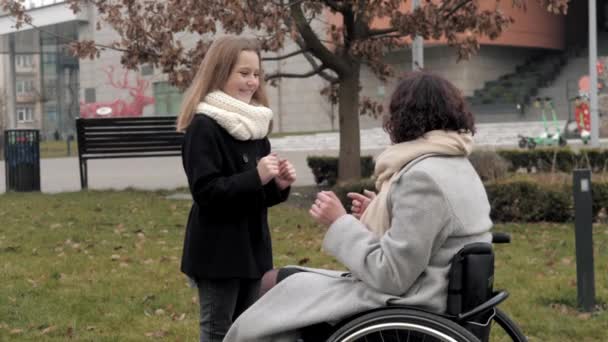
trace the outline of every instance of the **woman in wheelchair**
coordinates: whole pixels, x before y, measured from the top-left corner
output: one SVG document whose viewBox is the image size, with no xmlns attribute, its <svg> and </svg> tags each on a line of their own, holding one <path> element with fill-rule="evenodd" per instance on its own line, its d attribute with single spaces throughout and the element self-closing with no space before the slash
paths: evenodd
<svg viewBox="0 0 608 342">
<path fill-rule="evenodd" d="M 465 245 L 478 242 L 491 243 L 490 206 L 483 184 L 467 158 L 473 147 L 474 119 L 458 89 L 445 79 L 427 72 L 412 72 L 404 76 L 393 93 L 384 127 L 393 144 L 377 157 L 375 171 L 377 196 L 353 197 L 353 214 L 361 218 L 348 214 L 335 194 L 327 191 L 320 192 L 310 210 L 311 216 L 319 223 L 328 227 L 323 242 L 323 249 L 343 264 L 349 272 L 294 267 L 267 274 L 263 282 L 278 276 L 280 281 L 237 319 L 224 341 L 324 341 L 331 332 L 326 328 L 356 314 L 392 305 L 405 305 L 420 308 L 433 313 L 445 313 L 447 308 L 448 276 L 452 259 Z"/>
</svg>

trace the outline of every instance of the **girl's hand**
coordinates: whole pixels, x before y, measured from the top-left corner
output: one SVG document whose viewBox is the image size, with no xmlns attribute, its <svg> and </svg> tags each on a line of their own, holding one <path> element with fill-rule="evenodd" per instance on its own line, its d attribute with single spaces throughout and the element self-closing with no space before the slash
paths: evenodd
<svg viewBox="0 0 608 342">
<path fill-rule="evenodd" d="M 280 190 L 283 190 L 290 186 L 295 182 L 296 178 L 296 173 L 295 169 L 291 163 L 288 160 L 284 159 L 279 161 L 279 172 L 275 180 L 276 183 Z"/>
<path fill-rule="evenodd" d="M 262 185 L 266 185 L 269 182 L 279 174 L 279 161 L 277 155 L 272 153 L 260 159 L 257 165 L 257 169 Z"/>
</svg>

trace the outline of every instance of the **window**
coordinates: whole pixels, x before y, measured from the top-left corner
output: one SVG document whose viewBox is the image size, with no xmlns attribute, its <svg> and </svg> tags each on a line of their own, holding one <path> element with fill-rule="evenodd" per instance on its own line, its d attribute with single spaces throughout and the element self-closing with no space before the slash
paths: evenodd
<svg viewBox="0 0 608 342">
<path fill-rule="evenodd" d="M 152 65 L 150 64 L 145 64 L 141 66 L 140 71 L 142 76 L 148 76 L 153 74 L 154 73 L 154 69 Z"/>
<path fill-rule="evenodd" d="M 154 85 L 155 111 L 155 114 L 160 116 L 163 115 L 178 115 L 181 104 L 182 98 L 182 92 L 180 92 L 178 88 L 172 86 L 167 82 L 155 82 Z"/>
<path fill-rule="evenodd" d="M 17 110 L 17 114 L 18 122 L 32 122 L 33 120 L 33 108 L 31 107 L 18 107 Z"/>
<path fill-rule="evenodd" d="M 49 101 L 50 100 L 55 99 L 57 96 L 57 89 L 56 80 L 52 80 L 48 81 L 48 79 L 45 83 L 44 88 L 44 92 L 45 100 Z"/>
<path fill-rule="evenodd" d="M 15 56 L 15 62 L 18 67 L 26 68 L 34 66 L 33 65 L 33 56 L 30 54 L 19 54 Z"/>
<path fill-rule="evenodd" d="M 96 89 L 94 88 L 85 88 L 84 92 L 85 102 L 86 103 L 92 103 L 96 101 Z"/>
<path fill-rule="evenodd" d="M 34 90 L 34 80 L 17 80 L 16 83 L 16 91 L 18 95 L 29 94 L 31 94 Z"/>
</svg>

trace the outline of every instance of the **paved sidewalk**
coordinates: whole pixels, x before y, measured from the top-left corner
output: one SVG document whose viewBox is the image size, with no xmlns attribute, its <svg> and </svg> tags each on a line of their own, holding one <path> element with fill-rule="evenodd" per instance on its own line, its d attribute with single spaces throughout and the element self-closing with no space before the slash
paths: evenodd
<svg viewBox="0 0 608 342">
<path fill-rule="evenodd" d="M 89 161 L 89 189 L 124 189 L 129 187 L 148 190 L 171 189 L 188 186 L 179 157 L 164 157 L 159 158 L 107 159 Z M 338 155 L 339 141 L 338 132 L 277 138 L 271 139 L 272 148 L 282 157 L 289 159 L 296 167 L 298 178 L 295 185 L 313 185 L 314 180 L 305 160 L 308 155 Z M 78 158 L 68 158 L 46 159 L 41 160 L 41 191 L 48 193 L 80 191 Z M 517 147 L 517 134 L 535 136 L 544 131 L 542 122 L 524 122 L 520 123 L 479 124 L 475 140 L 477 146 Z M 388 137 L 381 128 L 361 130 L 362 154 L 376 156 L 390 143 Z M 5 173 L 4 162 L 0 161 L 0 193 L 5 192 Z M 570 145 L 580 144 L 580 141 L 571 140 Z M 565 122 L 560 122 L 560 127 L 564 126 Z"/>
</svg>

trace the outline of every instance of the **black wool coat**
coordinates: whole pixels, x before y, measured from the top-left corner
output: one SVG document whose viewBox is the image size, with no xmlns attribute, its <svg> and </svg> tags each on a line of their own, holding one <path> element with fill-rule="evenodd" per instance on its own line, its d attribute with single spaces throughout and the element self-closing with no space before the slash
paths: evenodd
<svg viewBox="0 0 608 342">
<path fill-rule="evenodd" d="M 270 153 L 270 141 L 266 138 L 256 140 L 240 141 L 235 139 L 212 119 L 202 114 L 197 114 L 186 131 L 182 151 L 182 159 L 190 190 L 194 201 L 189 215 L 186 230 L 181 267 L 182 272 L 194 279 L 215 279 L 236 278 L 257 279 L 272 267 L 272 249 L 267 217 L 267 208 L 286 200 L 289 193 L 289 187 L 281 192 L 273 180 L 263 187 L 257 171 L 257 161 Z"/>
</svg>

